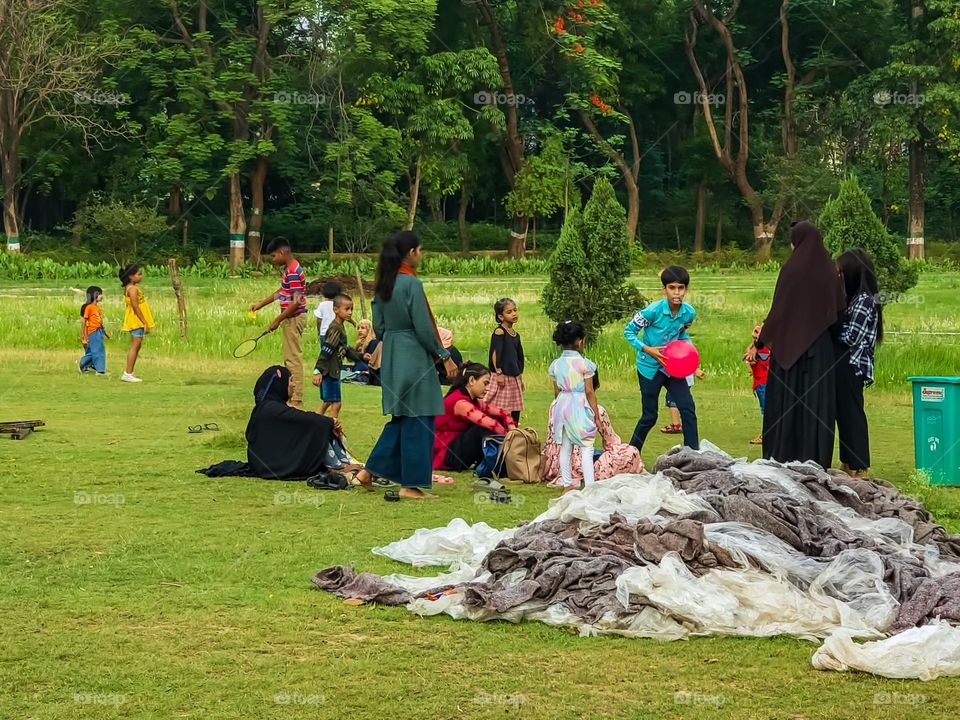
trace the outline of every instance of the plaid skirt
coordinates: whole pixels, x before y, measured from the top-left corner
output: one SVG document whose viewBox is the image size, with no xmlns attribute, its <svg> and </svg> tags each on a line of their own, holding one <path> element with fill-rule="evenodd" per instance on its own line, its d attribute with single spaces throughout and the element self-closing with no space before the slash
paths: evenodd
<svg viewBox="0 0 960 720">
<path fill-rule="evenodd" d="M 523 410 L 524 404 L 520 378 L 506 375 L 500 376 L 493 374 L 483 399 L 485 403 L 499 407 L 510 412 Z M 502 378 L 504 382 L 501 386 L 497 378 Z"/>
</svg>

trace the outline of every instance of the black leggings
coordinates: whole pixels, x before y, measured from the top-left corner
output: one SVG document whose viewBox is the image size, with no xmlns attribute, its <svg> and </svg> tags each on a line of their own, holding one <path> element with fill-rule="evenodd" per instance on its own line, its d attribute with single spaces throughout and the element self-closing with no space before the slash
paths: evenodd
<svg viewBox="0 0 960 720">
<path fill-rule="evenodd" d="M 483 439 L 493 433 L 477 424 L 469 428 L 451 442 L 446 450 L 444 465 L 452 471 L 460 472 L 470 469 L 479 463 L 483 458 Z"/>
<path fill-rule="evenodd" d="M 839 438 L 839 459 L 854 471 L 868 469 L 871 462 L 868 423 L 864 408 L 864 380 L 855 371 L 849 360 L 849 355 L 843 355 L 837 370 L 836 392 L 837 396 L 837 427 Z"/>
</svg>

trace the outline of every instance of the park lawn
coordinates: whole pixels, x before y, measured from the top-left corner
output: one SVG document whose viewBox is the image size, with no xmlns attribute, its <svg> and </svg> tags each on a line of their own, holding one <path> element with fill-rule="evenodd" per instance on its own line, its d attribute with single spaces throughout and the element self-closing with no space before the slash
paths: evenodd
<svg viewBox="0 0 960 720">
<path fill-rule="evenodd" d="M 379 493 L 316 493 L 303 485 L 246 479 L 209 479 L 192 471 L 226 458 L 242 458 L 253 383 L 262 368 L 279 357 L 279 337 L 243 361 L 228 359 L 229 347 L 256 329 L 244 316 L 243 299 L 264 295 L 268 280 L 196 284 L 188 288 L 191 341 L 178 340 L 171 293 L 149 278 L 143 286 L 161 323 L 148 339 L 138 372 L 146 381 L 136 387 L 118 382 L 126 339 L 108 342 L 109 379 L 78 375 L 73 365 L 78 301 L 69 287 L 1 287 L 0 420 L 44 418 L 49 426 L 20 443 L 0 438 L 0 684 L 0 718 L 417 718 L 694 717 L 741 718 L 956 717 L 960 708 L 960 678 L 925 683 L 813 671 L 809 661 L 816 645 L 795 639 L 706 638 L 673 643 L 606 637 L 585 638 L 540 624 L 475 623 L 412 616 L 401 608 L 353 607 L 311 588 L 311 574 L 331 564 L 352 564 L 363 570 L 428 574 L 370 554 L 369 549 L 458 517 L 503 528 L 538 515 L 558 492 L 537 486 L 515 487 L 513 506 L 479 501 L 467 476 L 438 491 L 438 502 L 386 504 Z M 709 378 L 695 386 L 702 435 L 735 455 L 758 456 L 748 441 L 757 431 L 758 415 L 746 375 L 728 356 L 746 343 L 752 318 L 768 300 L 774 277 L 744 275 L 717 280 L 697 331 Z M 543 372 L 550 353 L 548 324 L 535 304 L 542 279 L 485 282 L 468 280 L 427 282 L 434 309 L 473 357 L 482 356 L 490 329 L 488 299 L 505 293 L 518 296 L 529 363 L 526 420 L 543 432 L 550 394 Z M 924 488 L 912 473 L 912 422 L 908 385 L 888 382 L 868 392 L 876 473 L 923 497 L 952 531 L 960 531 L 960 490 Z M 608 368 L 600 395 L 621 435 L 628 435 L 640 410 L 628 354 L 611 329 L 594 354 Z M 946 278 L 925 277 L 923 305 L 893 308 L 891 324 L 949 330 L 958 304 Z M 377 389 L 346 386 L 344 422 L 353 450 L 365 457 L 382 422 Z M 674 441 L 654 431 L 643 456 L 648 465 Z M 221 432 L 186 433 L 186 425 L 217 421 Z M 937 339 L 932 358 L 951 356 L 950 338 Z M 916 372 L 955 373 L 955 366 L 930 362 Z M 108 287 L 107 318 L 118 319 L 116 291 Z"/>
</svg>

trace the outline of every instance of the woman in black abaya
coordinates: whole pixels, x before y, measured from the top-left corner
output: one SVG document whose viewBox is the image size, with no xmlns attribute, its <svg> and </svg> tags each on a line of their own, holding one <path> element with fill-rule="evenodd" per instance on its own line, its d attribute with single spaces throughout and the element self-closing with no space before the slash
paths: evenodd
<svg viewBox="0 0 960 720">
<path fill-rule="evenodd" d="M 328 452 L 335 435 L 339 433 L 339 425 L 330 418 L 288 406 L 290 373 L 286 367 L 272 366 L 263 372 L 257 382 L 254 390 L 255 406 L 251 414 L 245 434 L 248 445 L 248 462 L 253 476 L 271 479 L 304 479 L 326 471 L 328 466 Z"/>
<path fill-rule="evenodd" d="M 763 427 L 763 456 L 782 462 L 813 460 L 826 469 L 832 464 L 836 417 L 835 345 L 831 333 L 839 329 L 837 322 L 845 306 L 843 289 L 836 264 L 824 246 L 820 231 L 808 221 L 793 224 L 790 232 L 792 255 L 782 267 L 777 283 L 772 304 L 755 347 L 770 347 L 771 355 Z"/>
</svg>

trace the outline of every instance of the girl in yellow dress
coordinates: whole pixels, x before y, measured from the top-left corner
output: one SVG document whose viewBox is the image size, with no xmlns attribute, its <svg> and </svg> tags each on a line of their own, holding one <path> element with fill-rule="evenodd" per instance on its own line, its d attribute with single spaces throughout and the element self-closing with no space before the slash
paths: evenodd
<svg viewBox="0 0 960 720">
<path fill-rule="evenodd" d="M 134 369 L 142 343 L 144 335 L 149 333 L 155 324 L 149 306 L 139 285 L 143 277 L 142 268 L 136 264 L 130 264 L 119 271 L 119 278 L 124 290 L 125 313 L 122 331 L 131 333 L 131 346 L 127 356 L 126 368 L 121 377 L 121 381 L 136 383 L 143 381 L 134 375 Z"/>
</svg>

